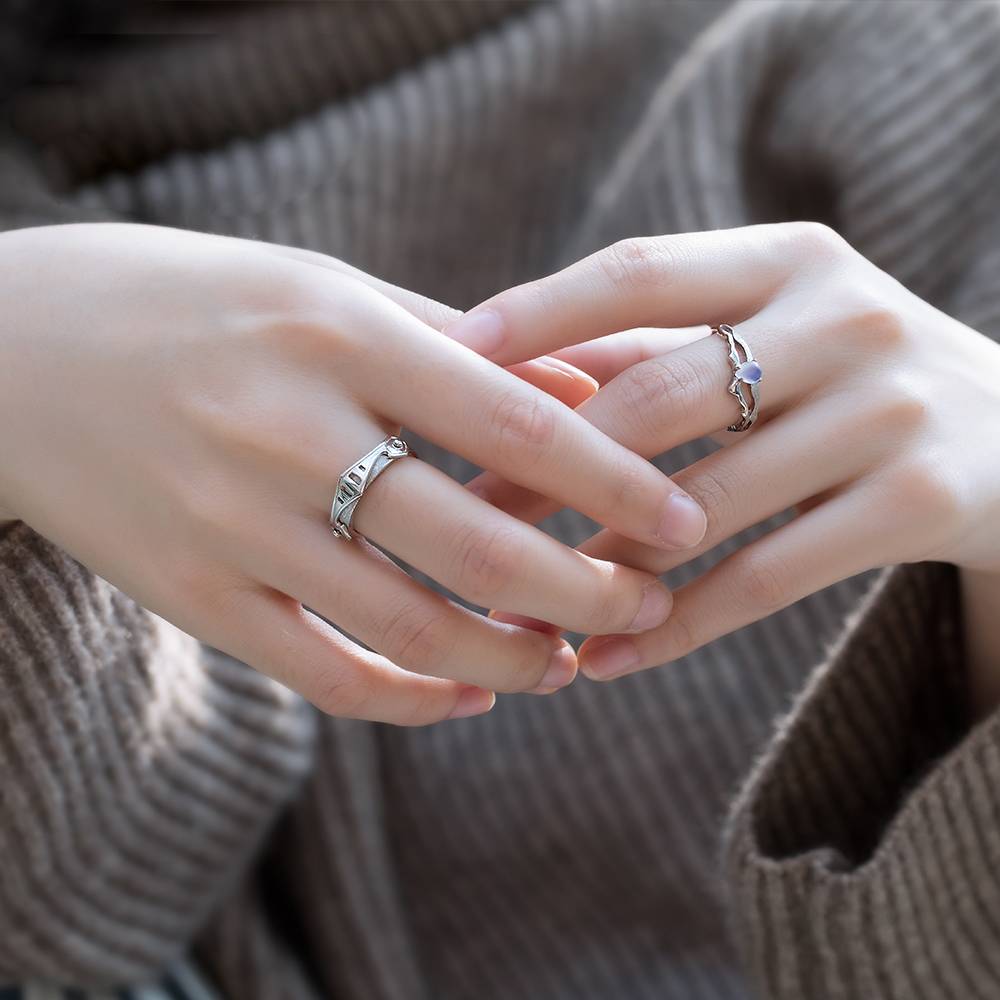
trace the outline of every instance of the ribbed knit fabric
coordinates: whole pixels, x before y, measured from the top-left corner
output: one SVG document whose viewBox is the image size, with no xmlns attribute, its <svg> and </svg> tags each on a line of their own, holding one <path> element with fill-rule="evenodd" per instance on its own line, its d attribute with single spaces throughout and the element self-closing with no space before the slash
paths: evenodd
<svg viewBox="0 0 1000 1000">
<path fill-rule="evenodd" d="M 315 719 L 290 692 L 189 637 L 143 609 L 19 522 L 0 529 L 0 862 L 0 982 L 30 973 L 71 983 L 90 982 L 101 969 L 123 982 L 140 981 L 178 957 L 211 911 L 232 888 L 233 874 L 244 866 L 309 765 Z"/>
<path fill-rule="evenodd" d="M 20 647 L 0 646 L 8 727 L 0 735 L 2 787 L 51 788 L 62 810 L 32 791 L 0 826 L 0 974 L 106 982 L 153 975 L 199 931 L 198 953 L 225 995 L 243 1000 L 332 997 L 371 1000 L 620 1000 L 726 1000 L 730 998 L 989 998 L 1000 995 L 1000 715 L 972 728 L 964 705 L 959 592 L 949 566 L 903 567 L 836 586 L 677 663 L 604 686 L 581 681 L 554 697 L 504 696 L 490 716 L 413 731 L 321 718 L 310 776 L 287 809 L 309 738 L 300 708 L 269 684 L 170 631 L 20 525 L 2 550 L 4 636 L 25 634 Z M 1000 9 L 995 3 L 743 3 L 720 14 L 714 5 L 623 0 L 562 0 L 443 35 L 451 45 L 414 47 L 411 5 L 378 3 L 391 52 L 357 88 L 312 91 L 307 112 L 276 67 L 263 66 L 252 86 L 268 88 L 269 113 L 247 111 L 240 141 L 207 128 L 212 99 L 167 101 L 154 80 L 130 95 L 140 109 L 119 130 L 98 116 L 79 142 L 102 156 L 75 154 L 72 135 L 35 135 L 77 187 L 57 211 L 114 215 L 310 246 L 460 307 L 622 236 L 803 217 L 822 218 L 915 291 L 985 334 L 1000 337 Z M 147 780 L 112 786 L 125 816 L 166 812 L 154 846 L 138 819 L 112 841 L 102 807 L 117 766 L 139 769 Z M 127 139 L 131 120 L 173 136 L 176 154 L 135 142 L 120 157 L 120 169 L 80 186 L 95 163 L 110 165 L 109 138 Z M 54 673 L 75 693 L 91 674 L 126 689 L 110 710 L 61 694 Z M 213 764 L 211 792 L 191 782 L 187 756 L 244 760 L 237 773 Z M 671 577 L 680 583 L 775 524 L 757 527 Z M 589 523 L 567 510 L 546 523 L 561 539 L 579 540 Z M 226 80 L 221 46 L 184 79 Z M 323 36 L 299 30 L 293 62 L 309 65 Z M 711 447 L 698 441 L 659 460 L 668 469 L 688 464 Z M 421 452 L 461 479 L 472 470 L 423 442 Z M 68 757 L 47 732 L 88 735 Z M 48 93 L 31 98 L 38 109 L 91 98 Z M 101 870 L 105 907 L 93 919 L 93 867 Z M 455 16 L 464 5 L 423 3 L 436 20 Z M 246 859 L 273 820 L 278 824 L 250 869 Z M 169 795 L 154 790 L 151 774 L 173 774 Z M 71 824 L 82 851 L 73 852 L 57 823 Z M 16 710 L 7 686 L 39 707 Z M 99 596 L 80 612 L 76 588 Z M 19 603 L 7 595 L 43 577 Z M 249 741 L 250 717 L 270 735 Z M 23 746 L 56 747 L 27 760 Z M 27 841 L 57 858 L 35 860 Z M 186 922 L 176 905 L 190 891 Z"/>
<path fill-rule="evenodd" d="M 335 3 L 231 4 L 168 2 L 123 4 L 121 0 L 106 0 L 104 6 L 121 5 L 128 15 L 120 29 L 128 45 L 137 36 L 158 41 L 123 51 L 114 46 L 101 74 L 95 77 L 88 63 L 102 51 L 88 46 L 74 59 L 61 55 L 58 80 L 26 92 L 16 104 L 15 125 L 38 145 L 59 153 L 49 162 L 77 182 L 106 169 L 129 169 L 179 148 L 198 149 L 288 123 L 289 119 L 355 93 L 529 6 L 532 0 L 434 0 L 430 3 L 339 0 Z M 196 114 L 176 113 L 190 102 Z M 89 80 L 89 86 L 76 86 L 77 75 Z M 85 0 L 98 7 L 101 0 Z"/>
</svg>

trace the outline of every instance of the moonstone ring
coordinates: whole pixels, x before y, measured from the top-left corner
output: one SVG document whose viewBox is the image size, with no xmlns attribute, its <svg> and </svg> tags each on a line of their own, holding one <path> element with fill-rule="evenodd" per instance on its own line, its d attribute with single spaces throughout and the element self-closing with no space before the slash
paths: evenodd
<svg viewBox="0 0 1000 1000">
<path fill-rule="evenodd" d="M 763 376 L 761 365 L 755 359 L 748 343 L 729 324 L 721 324 L 717 327 L 713 327 L 711 332 L 727 342 L 733 378 L 727 390 L 736 398 L 740 406 L 741 416 L 739 421 L 728 426 L 728 431 L 739 432 L 748 430 L 758 418 L 760 395 L 759 385 Z"/>
<path fill-rule="evenodd" d="M 330 513 L 330 526 L 337 537 L 352 540 L 351 522 L 358 504 L 367 488 L 392 462 L 411 454 L 407 445 L 400 437 L 390 436 L 348 468 L 340 477 Z"/>
</svg>

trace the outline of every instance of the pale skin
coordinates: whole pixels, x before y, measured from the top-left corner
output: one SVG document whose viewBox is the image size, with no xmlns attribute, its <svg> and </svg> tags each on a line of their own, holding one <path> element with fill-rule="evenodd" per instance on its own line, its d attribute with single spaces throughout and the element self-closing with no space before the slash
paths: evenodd
<svg viewBox="0 0 1000 1000">
<path fill-rule="evenodd" d="M 489 711 L 496 691 L 550 691 L 573 681 L 577 659 L 562 638 L 474 614 L 412 579 L 368 542 L 337 540 L 327 524 L 339 473 L 402 425 L 508 480 L 580 508 L 634 540 L 670 548 L 699 541 L 706 516 L 671 480 L 576 413 L 571 406 L 588 386 L 560 362 L 530 364 L 507 372 L 434 329 L 456 313 L 319 255 L 233 239 L 144 226 L 81 225 L 17 230 L 0 236 L 0 284 L 5 305 L 0 331 L 0 515 L 23 520 L 153 612 L 293 688 L 331 714 L 404 724 L 422 724 Z M 671 594 L 652 574 L 578 553 L 481 499 L 417 457 L 396 461 L 367 491 L 353 522 L 360 534 L 474 604 L 541 617 L 564 628 L 611 633 L 659 626 L 670 612 Z M 314 610 L 369 648 L 350 640 L 306 609 Z"/>
<path fill-rule="evenodd" d="M 464 316 L 315 253 L 137 225 L 50 227 L 0 235 L 0 272 L 8 308 L 0 332 L 8 364 L 0 372 L 0 515 L 23 519 L 151 610 L 287 684 L 333 714 L 415 725 L 487 711 L 497 690 L 551 692 L 573 680 L 577 661 L 558 635 L 564 628 L 591 633 L 580 654 L 584 673 L 605 680 L 674 659 L 836 580 L 878 565 L 937 558 L 962 567 L 974 693 L 983 710 L 1000 700 L 1000 461 L 1000 347 L 916 298 L 821 226 L 797 224 L 625 241 L 548 278 L 507 291 Z M 464 489 L 415 458 L 397 462 L 367 491 L 354 523 L 362 534 L 471 602 L 497 609 L 488 620 L 417 584 L 370 545 L 334 539 L 325 521 L 338 472 L 402 424 L 489 470 Z M 723 432 L 736 415 L 724 345 L 696 323 L 735 322 L 765 367 L 763 418 L 748 434 Z M 655 577 L 754 523 L 793 506 L 799 516 L 671 596 Z M 574 553 L 529 525 L 567 504 L 607 526 Z M 669 480 L 643 459 L 708 433 L 730 445 Z M 304 609 L 313 608 L 373 651 L 347 639 Z"/>
<path fill-rule="evenodd" d="M 1000 346 L 922 301 L 820 224 L 805 223 L 626 240 L 550 276 L 500 293 L 445 330 L 501 365 L 550 351 L 591 374 L 603 387 L 577 411 L 620 443 L 642 455 L 653 456 L 692 439 L 714 434 L 726 446 L 673 477 L 709 514 L 706 536 L 694 549 L 667 554 L 606 528 L 579 547 L 587 554 L 661 574 L 771 515 L 795 508 L 793 520 L 735 553 L 675 593 L 673 613 L 665 623 L 640 635 L 591 637 L 580 650 L 581 672 L 601 681 L 664 664 L 839 580 L 874 567 L 929 560 L 951 562 L 961 568 L 972 696 L 980 712 L 1000 704 Z M 728 433 L 723 429 L 740 415 L 726 389 L 730 376 L 725 344 L 699 324 L 735 323 L 763 365 L 762 418 L 748 433 Z M 471 488 L 502 509 L 532 522 L 551 512 L 552 502 L 487 472 Z"/>
</svg>

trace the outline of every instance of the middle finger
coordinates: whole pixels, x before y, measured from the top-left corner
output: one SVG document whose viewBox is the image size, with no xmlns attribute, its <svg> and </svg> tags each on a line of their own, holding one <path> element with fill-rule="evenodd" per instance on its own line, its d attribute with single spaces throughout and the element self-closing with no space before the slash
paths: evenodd
<svg viewBox="0 0 1000 1000">
<path fill-rule="evenodd" d="M 373 482 L 359 504 L 354 522 L 367 538 L 473 604 L 541 618 L 568 629 L 593 632 L 638 631 L 654 627 L 666 620 L 672 604 L 668 590 L 653 576 L 631 568 L 597 560 L 564 545 L 539 530 L 491 507 L 437 469 L 416 460 L 400 462 Z"/>
<path fill-rule="evenodd" d="M 686 442 L 721 432 L 739 417 L 739 407 L 727 388 L 733 376 L 725 342 L 706 330 L 704 337 L 625 369 L 578 409 L 579 413 L 614 440 L 642 456 L 652 458 Z M 744 439 L 821 384 L 830 363 L 817 352 L 796 350 L 797 336 L 776 304 L 735 327 L 751 346 L 765 374 L 762 383 L 762 418 L 752 431 L 727 436 L 727 442 Z M 559 505 L 487 471 L 469 485 L 479 496 L 518 518 L 534 523 L 552 513 Z"/>
</svg>

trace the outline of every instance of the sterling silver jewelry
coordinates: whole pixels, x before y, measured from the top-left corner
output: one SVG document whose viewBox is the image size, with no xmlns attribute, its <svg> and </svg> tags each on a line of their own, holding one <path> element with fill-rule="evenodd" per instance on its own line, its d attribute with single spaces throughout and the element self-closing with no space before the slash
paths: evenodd
<svg viewBox="0 0 1000 1000">
<path fill-rule="evenodd" d="M 353 537 L 350 529 L 353 516 L 359 502 L 368 486 L 393 462 L 410 454 L 407 444 L 400 437 L 390 436 L 349 467 L 340 477 L 330 513 L 330 526 L 337 537 L 349 540 Z"/>
<path fill-rule="evenodd" d="M 747 342 L 729 324 L 721 324 L 717 327 L 713 327 L 711 332 L 727 342 L 733 377 L 728 390 L 740 404 L 741 420 L 728 426 L 728 431 L 739 432 L 748 430 L 758 418 L 760 397 L 759 385 L 763 376 L 762 367 L 754 357 L 751 349 Z M 744 356 L 740 357 L 740 348 Z"/>
</svg>

